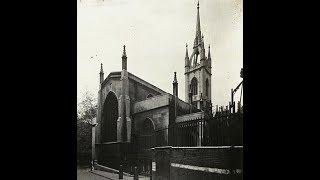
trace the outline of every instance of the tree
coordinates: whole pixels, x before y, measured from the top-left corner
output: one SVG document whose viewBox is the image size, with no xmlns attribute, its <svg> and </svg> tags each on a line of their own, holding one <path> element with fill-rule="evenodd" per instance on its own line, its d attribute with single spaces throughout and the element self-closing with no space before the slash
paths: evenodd
<svg viewBox="0 0 320 180">
<path fill-rule="evenodd" d="M 77 155 L 78 165 L 83 166 L 89 165 L 91 160 L 91 152 L 92 146 L 91 148 L 92 132 L 92 127 L 91 123 L 93 118 L 96 118 L 97 110 L 97 104 L 96 100 L 91 93 L 87 91 L 88 92 L 85 92 L 83 96 L 83 100 L 78 104 L 77 113 Z"/>
<path fill-rule="evenodd" d="M 77 115 L 77 116 L 79 120 L 90 124 L 93 118 L 95 118 L 97 114 L 96 115 L 97 109 L 97 103 L 96 98 L 94 98 L 92 94 L 90 92 L 86 91 L 83 96 L 83 100 L 78 104 Z"/>
</svg>

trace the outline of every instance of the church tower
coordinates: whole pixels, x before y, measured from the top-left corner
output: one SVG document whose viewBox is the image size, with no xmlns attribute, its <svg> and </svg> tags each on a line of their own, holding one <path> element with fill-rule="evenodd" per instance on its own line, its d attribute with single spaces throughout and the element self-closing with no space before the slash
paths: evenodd
<svg viewBox="0 0 320 180">
<path fill-rule="evenodd" d="M 193 46 L 193 51 L 189 59 L 188 50 L 188 46 L 186 46 L 185 65 L 185 99 L 187 102 L 192 104 L 199 109 L 204 110 L 205 107 L 211 105 L 211 66 L 212 60 L 211 62 L 210 45 L 208 51 L 208 55 L 205 54 L 204 37 L 201 31 L 200 24 L 199 1 L 197 7 L 197 16 L 196 29 L 196 33 Z"/>
</svg>

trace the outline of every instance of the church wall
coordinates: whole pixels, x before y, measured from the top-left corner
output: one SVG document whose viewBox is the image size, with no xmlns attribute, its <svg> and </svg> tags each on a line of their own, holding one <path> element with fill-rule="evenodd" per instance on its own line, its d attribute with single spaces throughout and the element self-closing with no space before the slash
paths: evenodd
<svg viewBox="0 0 320 180">
<path fill-rule="evenodd" d="M 163 107 L 162 107 L 155 109 L 154 109 L 147 111 L 141 112 L 133 115 L 134 122 L 135 126 L 135 128 L 139 130 L 142 126 L 143 121 L 147 118 L 150 118 L 153 122 L 155 126 L 155 130 L 157 130 L 162 129 L 167 127 L 169 123 L 169 107 L 167 106 Z"/>
<path fill-rule="evenodd" d="M 141 131 L 143 128 L 143 123 L 146 118 L 150 118 L 154 124 L 155 126 L 155 131 L 167 128 L 169 124 L 169 106 L 164 106 L 158 108 L 134 114 L 133 116 L 134 126 L 135 131 Z M 164 138 L 160 138 L 160 139 L 164 139 L 165 142 L 156 142 L 157 144 L 161 143 L 161 145 L 167 145 L 168 139 L 168 135 L 167 131 L 163 131 L 160 133 L 164 133 L 160 135 Z"/>
<path fill-rule="evenodd" d="M 131 102 L 144 100 L 147 99 L 148 94 L 152 94 L 154 96 L 160 95 L 160 93 L 139 83 L 133 80 L 129 79 L 129 87 L 130 85 L 129 91 Z"/>
<path fill-rule="evenodd" d="M 211 88 L 212 90 L 211 83 L 211 77 L 209 73 L 208 75 L 208 73 L 204 68 L 202 72 L 203 75 L 202 75 L 204 78 L 202 84 L 203 89 L 202 87 L 203 97 L 204 99 L 208 99 L 211 100 Z M 208 79 L 209 85 L 209 89 L 208 98 L 206 95 L 206 79 Z"/>
<path fill-rule="evenodd" d="M 106 83 L 102 90 L 102 97 L 103 101 L 102 104 L 103 104 L 106 97 L 109 92 L 112 91 L 116 94 L 117 98 L 119 99 L 119 98 L 121 94 L 121 87 L 122 85 L 120 79 L 111 79 L 110 81 Z"/>
</svg>

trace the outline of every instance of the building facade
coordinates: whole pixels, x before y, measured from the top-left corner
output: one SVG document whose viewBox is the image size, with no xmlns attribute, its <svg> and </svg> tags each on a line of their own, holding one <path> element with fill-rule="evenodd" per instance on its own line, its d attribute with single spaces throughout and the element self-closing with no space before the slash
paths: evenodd
<svg viewBox="0 0 320 180">
<path fill-rule="evenodd" d="M 170 146 L 189 147 L 199 147 L 211 143 L 209 136 L 213 133 L 205 129 L 215 125 L 212 120 L 212 98 L 211 89 L 212 63 L 210 51 L 210 46 L 208 46 L 208 54 L 206 51 L 203 34 L 201 32 L 200 21 L 199 2 L 197 8 L 196 32 L 190 58 L 186 44 L 185 65 L 185 101 L 178 98 L 178 84 L 176 72 L 174 72 L 172 87 L 172 94 L 164 91 L 129 72 L 128 71 L 127 62 L 128 58 L 125 45 L 123 48 L 122 61 L 122 71 L 111 72 L 105 79 L 102 63 L 100 73 L 100 86 L 98 96 L 97 126 L 95 128 L 94 142 L 95 150 L 93 157 L 97 164 L 111 168 L 118 169 L 120 164 L 129 167 L 136 166 L 139 161 L 144 161 L 140 164 L 147 164 L 147 166 L 142 166 L 143 171 L 151 171 L 149 161 L 145 163 L 143 158 L 152 159 L 149 149 L 157 147 L 166 147 Z M 225 143 L 219 140 L 212 142 L 214 143 L 219 142 L 222 146 Z"/>
</svg>

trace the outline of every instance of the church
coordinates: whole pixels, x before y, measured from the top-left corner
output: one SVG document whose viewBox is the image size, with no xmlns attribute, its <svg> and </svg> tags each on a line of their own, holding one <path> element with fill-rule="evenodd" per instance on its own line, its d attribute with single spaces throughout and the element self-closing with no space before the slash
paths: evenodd
<svg viewBox="0 0 320 180">
<path fill-rule="evenodd" d="M 127 65 L 129 49 L 123 46 L 122 61 L 122 70 L 111 72 L 105 79 L 102 64 L 100 71 L 100 85 L 98 95 L 98 101 L 97 124 L 95 128 L 93 158 L 96 164 L 107 167 L 118 169 L 120 165 L 128 164 L 133 158 L 137 164 L 137 155 L 147 157 L 148 153 L 143 154 L 144 150 L 156 147 L 176 146 L 197 147 L 205 145 L 204 121 L 198 121 L 192 125 L 180 125 L 184 129 L 179 132 L 175 129 L 175 125 L 202 120 L 212 117 L 212 96 L 211 91 L 212 83 L 211 79 L 212 73 L 212 61 L 210 51 L 210 46 L 205 46 L 203 34 L 201 32 L 199 6 L 199 2 L 197 7 L 196 28 L 193 47 L 190 54 L 188 48 L 186 44 L 186 49 L 185 58 L 180 60 L 184 62 L 185 70 L 185 100 L 178 99 L 178 85 L 176 72 L 173 73 L 172 93 L 166 92 L 129 72 Z M 145 171 L 150 171 L 149 166 L 142 167 Z"/>
</svg>

